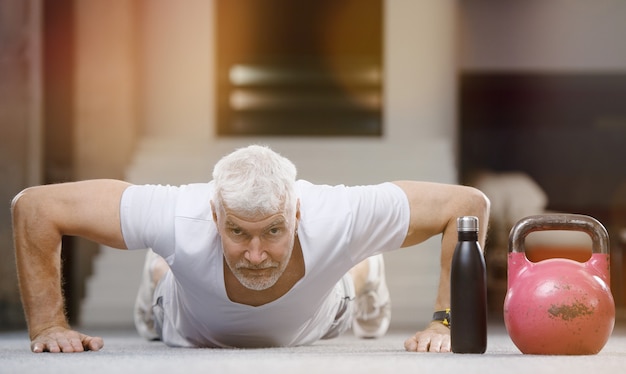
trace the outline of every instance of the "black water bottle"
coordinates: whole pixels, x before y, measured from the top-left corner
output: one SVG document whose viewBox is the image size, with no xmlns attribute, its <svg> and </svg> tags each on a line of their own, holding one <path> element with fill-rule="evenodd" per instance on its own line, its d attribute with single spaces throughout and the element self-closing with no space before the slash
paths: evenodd
<svg viewBox="0 0 626 374">
<path fill-rule="evenodd" d="M 478 217 L 465 216 L 457 218 L 458 239 L 451 265 L 451 321 L 450 328 L 452 353 L 485 353 L 487 344 L 487 302 L 486 269 L 485 260 L 478 241 Z"/>
</svg>

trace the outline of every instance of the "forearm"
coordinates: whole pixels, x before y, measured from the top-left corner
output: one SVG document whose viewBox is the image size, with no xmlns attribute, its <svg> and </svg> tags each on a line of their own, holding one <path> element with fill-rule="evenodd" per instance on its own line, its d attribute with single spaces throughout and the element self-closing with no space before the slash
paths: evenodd
<svg viewBox="0 0 626 374">
<path fill-rule="evenodd" d="M 440 261 L 440 272 L 439 283 L 434 308 L 435 311 L 444 310 L 450 307 L 450 273 L 452 257 L 453 255 L 457 240 L 456 229 L 456 222 L 451 223 L 446 228 L 442 235 Z"/>
<path fill-rule="evenodd" d="M 450 272 L 453 255 L 458 239 L 456 218 L 469 215 L 477 216 L 479 220 L 479 235 L 478 240 L 482 250 L 484 247 L 488 228 L 489 210 L 489 201 L 479 195 L 478 198 L 469 196 L 467 205 L 462 205 L 455 215 L 451 216 L 449 221 L 442 234 L 440 265 L 440 277 L 437 296 L 434 306 L 435 310 L 443 310 L 450 307 Z"/>
<path fill-rule="evenodd" d="M 14 240 L 19 285 L 24 309 L 31 339 L 45 329 L 55 326 L 67 327 L 64 303 L 61 287 L 61 263 L 60 256 L 62 235 L 42 216 L 42 212 L 32 210 L 38 208 L 18 197 L 14 201 L 12 205 Z"/>
</svg>

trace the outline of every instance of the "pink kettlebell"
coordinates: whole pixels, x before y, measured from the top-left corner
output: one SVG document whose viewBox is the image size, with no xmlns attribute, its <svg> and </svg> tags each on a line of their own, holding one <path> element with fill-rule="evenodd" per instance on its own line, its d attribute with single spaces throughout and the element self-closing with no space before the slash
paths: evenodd
<svg viewBox="0 0 626 374">
<path fill-rule="evenodd" d="M 523 354 L 568 355 L 585 355 L 598 353 L 605 345 L 613 330 L 615 321 L 615 305 L 609 286 L 610 282 L 609 241 L 606 229 L 595 219 L 587 216 L 570 214 L 552 214 L 527 217 L 521 220 L 512 228 L 509 238 L 508 279 L 508 288 L 504 304 L 504 322 L 510 338 Z M 529 261 L 525 253 L 525 238 L 528 233 L 542 230 L 564 230 L 583 231 L 591 237 L 593 245 L 591 258 L 584 263 L 564 258 L 551 258 L 536 262 Z"/>
</svg>

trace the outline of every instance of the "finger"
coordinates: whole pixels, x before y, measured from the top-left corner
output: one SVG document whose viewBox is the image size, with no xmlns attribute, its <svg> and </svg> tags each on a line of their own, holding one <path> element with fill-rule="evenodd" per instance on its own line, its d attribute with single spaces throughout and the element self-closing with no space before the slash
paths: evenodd
<svg viewBox="0 0 626 374">
<path fill-rule="evenodd" d="M 56 338 L 56 344 L 58 344 L 58 346 L 61 352 L 66 353 L 70 353 L 75 352 L 71 337 L 69 340 L 65 335 L 58 334 Z"/>
<path fill-rule="evenodd" d="M 445 353 L 450 352 L 450 335 L 434 335 L 436 336 L 431 336 L 429 350 L 429 352 Z"/>
<path fill-rule="evenodd" d="M 412 337 L 406 340 L 405 340 L 404 344 L 405 350 L 411 352 L 415 352 L 417 349 L 417 342 L 415 338 L 416 337 Z"/>
<path fill-rule="evenodd" d="M 433 352 L 450 352 L 450 336 L 448 335 L 436 335 L 432 337 L 431 336 L 430 350 L 428 351 Z"/>
<path fill-rule="evenodd" d="M 71 351 L 69 352 L 83 352 L 85 349 L 81 340 L 80 337 L 76 336 L 77 337 L 71 337 L 68 342 L 69 346 L 71 347 Z"/>
<path fill-rule="evenodd" d="M 39 342 L 33 342 L 31 345 L 31 351 L 34 353 L 40 353 L 44 352 L 44 344 Z"/>
<path fill-rule="evenodd" d="M 440 352 L 448 353 L 451 352 L 451 340 L 449 335 L 443 337 L 441 347 Z"/>
<path fill-rule="evenodd" d="M 85 349 L 93 351 L 98 351 L 104 346 L 103 339 L 100 337 L 93 337 L 84 335 L 83 338 L 82 344 Z"/>
<path fill-rule="evenodd" d="M 431 339 L 428 349 L 428 352 L 439 352 L 441 347 L 441 342 L 437 339 Z"/>
<path fill-rule="evenodd" d="M 57 353 L 61 352 L 61 348 L 60 348 L 58 343 L 54 340 L 48 340 L 47 343 L 44 344 L 43 349 L 44 352 Z"/>
<path fill-rule="evenodd" d="M 431 337 L 429 336 L 423 336 L 417 343 L 417 352 L 428 352 L 429 348 L 431 344 Z"/>
<path fill-rule="evenodd" d="M 31 346 L 31 351 L 35 353 L 50 352 L 55 353 L 60 352 L 60 348 L 54 339 L 46 338 L 41 338 L 41 337 L 32 341 Z"/>
</svg>

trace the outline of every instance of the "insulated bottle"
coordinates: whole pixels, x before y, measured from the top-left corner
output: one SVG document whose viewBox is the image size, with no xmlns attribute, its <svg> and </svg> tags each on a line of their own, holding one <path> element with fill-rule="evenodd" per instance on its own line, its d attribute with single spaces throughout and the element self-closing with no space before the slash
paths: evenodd
<svg viewBox="0 0 626 374">
<path fill-rule="evenodd" d="M 464 216 L 457 219 L 458 241 L 453 256 L 451 266 L 451 306 L 451 319 L 450 328 L 452 353 L 485 353 L 487 343 L 487 302 L 486 267 L 483 253 L 478 242 L 478 218 L 473 216 Z"/>
</svg>

